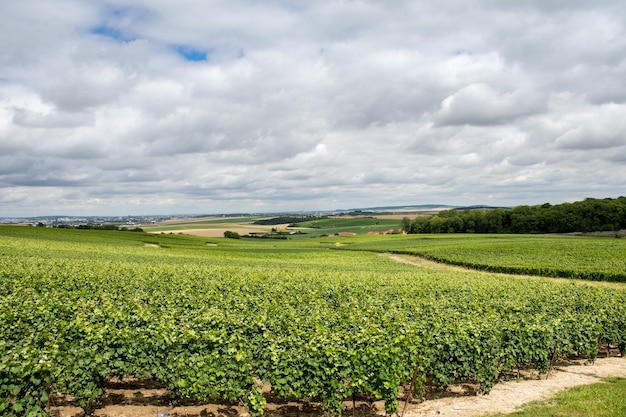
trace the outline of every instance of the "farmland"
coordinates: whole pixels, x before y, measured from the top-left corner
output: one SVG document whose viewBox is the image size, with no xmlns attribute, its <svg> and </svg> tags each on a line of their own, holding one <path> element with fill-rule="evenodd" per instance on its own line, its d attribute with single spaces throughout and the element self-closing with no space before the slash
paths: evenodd
<svg viewBox="0 0 626 417">
<path fill-rule="evenodd" d="M 51 395 L 68 394 L 88 413 L 98 407 L 106 380 L 112 377 L 150 379 L 170 390 L 173 401 L 231 401 L 244 403 L 252 416 L 262 414 L 268 396 L 281 399 L 319 399 L 325 412 L 336 416 L 353 395 L 384 401 L 387 413 L 396 412 L 401 391 L 412 386 L 415 396 L 432 387 L 445 387 L 456 382 L 475 383 L 482 392 L 488 392 L 496 382 L 529 367 L 546 372 L 554 358 L 575 354 L 593 359 L 602 345 L 623 352 L 626 347 L 626 290 L 579 285 L 565 285 L 546 279 L 509 278 L 482 272 L 427 269 L 395 262 L 372 252 L 414 253 L 460 261 L 482 256 L 495 266 L 520 256 L 533 269 L 535 263 L 549 267 L 566 263 L 571 271 L 614 273 L 623 269 L 624 240 L 571 238 L 572 251 L 587 262 L 570 263 L 559 240 L 504 236 L 500 242 L 492 237 L 370 236 L 309 238 L 289 241 L 232 240 L 181 235 L 0 226 L 0 392 L 0 415 L 42 414 Z M 499 245 L 506 256 L 494 256 Z M 548 259 L 539 256 L 553 246 Z"/>
<path fill-rule="evenodd" d="M 234 231 L 243 235 L 251 233 L 270 233 L 272 229 L 284 232 L 298 232 L 291 239 L 317 237 L 324 235 L 330 235 L 345 232 L 351 232 L 357 234 L 366 234 L 370 232 L 381 232 L 400 227 L 400 219 L 371 217 L 364 216 L 362 217 L 333 217 L 294 223 L 258 225 L 259 217 L 223 218 L 215 218 L 199 220 L 189 219 L 144 227 L 147 232 L 156 233 L 180 233 L 208 237 L 221 237 L 226 230 Z"/>
<path fill-rule="evenodd" d="M 430 234 L 424 235 L 373 237 L 365 239 L 352 239 L 342 248 L 352 250 L 369 250 L 421 256 L 433 260 L 471 268 L 497 272 L 558 277 L 579 278 L 592 280 L 626 282 L 626 239 L 617 239 L 613 237 L 581 237 L 546 235 L 491 235 L 469 234 L 444 235 Z"/>
</svg>

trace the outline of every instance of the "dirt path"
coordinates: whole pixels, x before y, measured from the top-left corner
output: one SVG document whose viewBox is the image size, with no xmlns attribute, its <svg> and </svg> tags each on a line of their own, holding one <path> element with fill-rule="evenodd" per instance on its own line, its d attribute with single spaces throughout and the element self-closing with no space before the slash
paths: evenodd
<svg viewBox="0 0 626 417">
<path fill-rule="evenodd" d="M 558 368 L 552 372 L 547 380 L 533 380 L 511 381 L 497 384 L 488 395 L 467 397 L 451 397 L 428 401 L 410 406 L 404 417 L 433 416 L 443 417 L 450 416 L 478 416 L 496 413 L 506 413 L 513 412 L 515 408 L 530 402 L 549 399 L 559 392 L 572 387 L 595 383 L 606 377 L 626 377 L 626 359 L 621 357 L 599 359 L 592 365 L 575 365 Z"/>
<path fill-rule="evenodd" d="M 436 262 L 425 259 L 417 256 L 405 255 L 381 254 L 381 256 L 387 256 L 394 261 L 411 265 L 421 267 L 432 269 L 445 270 L 450 270 L 467 271 L 467 269 L 460 267 Z"/>
<path fill-rule="evenodd" d="M 499 273 L 468 268 L 442 263 L 433 261 L 414 255 L 398 255 L 386 253 L 381 253 L 380 256 L 385 256 L 397 262 L 424 268 L 440 270 L 455 271 L 470 271 L 474 273 L 485 274 L 507 277 L 512 277 L 525 279 L 549 280 L 552 282 L 556 282 L 569 284 L 586 285 L 590 286 L 610 288 L 626 290 L 626 284 L 621 282 L 589 281 L 591 280 L 574 279 L 550 277 L 530 275 L 523 275 Z"/>
</svg>

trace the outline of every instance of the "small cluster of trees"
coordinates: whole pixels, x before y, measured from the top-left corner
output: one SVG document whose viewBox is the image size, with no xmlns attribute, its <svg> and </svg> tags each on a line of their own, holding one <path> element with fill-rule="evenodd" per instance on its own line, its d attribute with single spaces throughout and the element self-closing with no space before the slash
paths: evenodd
<svg viewBox="0 0 626 417">
<path fill-rule="evenodd" d="M 240 239 L 241 237 L 241 235 L 239 233 L 231 231 L 226 231 L 222 234 L 225 238 L 236 239 Z"/>
<path fill-rule="evenodd" d="M 295 226 L 297 223 L 315 220 L 319 220 L 328 218 L 328 216 L 281 216 L 268 219 L 261 219 L 252 223 L 258 225 L 274 225 L 287 224 L 291 227 Z"/>
<path fill-rule="evenodd" d="M 615 231 L 626 229 L 626 197 L 621 196 L 615 199 L 596 199 L 588 198 L 583 201 L 556 205 L 547 204 L 532 206 L 518 206 L 511 209 L 487 209 L 458 211 L 454 210 L 443 211 L 434 216 L 419 216 L 412 220 L 407 217 L 403 218 L 401 224 L 402 230 L 408 233 L 561 233 L 582 232 Z"/>
</svg>

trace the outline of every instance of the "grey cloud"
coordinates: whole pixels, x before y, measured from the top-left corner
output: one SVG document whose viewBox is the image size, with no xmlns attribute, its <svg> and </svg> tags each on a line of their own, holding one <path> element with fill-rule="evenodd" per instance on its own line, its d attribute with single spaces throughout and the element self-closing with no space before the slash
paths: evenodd
<svg viewBox="0 0 626 417">
<path fill-rule="evenodd" d="M 35 0 L 25 0 L 18 2 L 1 2 L 0 7 L 0 44 L 2 44 L 2 54 L 0 54 L 0 62 L 4 72 L 11 71 L 16 68 L 23 69 L 32 65 L 45 64 L 59 47 L 67 47 L 74 34 L 72 30 L 78 22 L 91 20 L 95 15 L 93 8 L 88 4 L 75 0 L 60 0 L 56 2 L 42 2 Z"/>
<path fill-rule="evenodd" d="M 0 182 L 5 182 L 7 177 L 29 171 L 35 164 L 35 160 L 24 158 L 17 158 L 5 156 L 0 157 Z"/>
<path fill-rule="evenodd" d="M 620 64 L 615 67 L 598 71 L 594 74 L 589 76 L 588 80 L 591 85 L 586 90 L 588 91 L 587 95 L 592 103 L 597 104 L 615 103 L 626 104 L 626 58 Z"/>
<path fill-rule="evenodd" d="M 554 91 L 567 91 L 594 96 L 599 100 L 608 95 L 610 100 L 616 99 L 607 90 L 607 84 L 614 83 L 613 78 L 607 74 L 619 72 L 623 65 L 623 58 L 626 47 L 623 18 L 624 10 L 617 2 L 604 2 L 604 4 L 587 3 L 584 7 L 578 8 L 574 5 L 553 12 L 532 8 L 526 12 L 512 11 L 510 15 L 503 15 L 503 20 L 508 26 L 492 34 L 494 43 L 500 44 L 500 52 L 505 60 L 536 79 L 541 88 L 549 88 Z"/>
<path fill-rule="evenodd" d="M 84 185 L 96 178 L 95 174 L 97 170 L 81 161 L 38 155 L 25 156 L 27 157 L 10 158 L 14 160 L 7 163 L 9 169 L 5 169 L 2 175 L 2 181 L 8 184 L 19 186 L 25 185 L 40 186 L 73 186 Z"/>
<path fill-rule="evenodd" d="M 622 147 L 614 149 L 614 153 L 610 154 L 609 155 L 605 157 L 606 161 L 607 161 L 614 164 L 624 165 L 626 162 L 626 146 L 622 146 Z"/>
<path fill-rule="evenodd" d="M 9 206 L 10 205 L 14 206 L 18 205 L 18 206 L 28 201 L 28 196 L 24 193 L 10 193 L 12 194 L 7 193 L 7 194 L 0 195 L 0 206 L 5 205 Z"/>
<path fill-rule="evenodd" d="M 544 161 L 544 157 L 540 151 L 526 151 L 517 155 L 513 155 L 507 158 L 507 161 L 511 163 L 512 165 L 524 167 L 525 166 L 533 166 L 541 163 Z"/>
<path fill-rule="evenodd" d="M 119 68 L 98 65 L 94 65 L 87 68 L 73 68 L 69 69 L 63 68 L 57 73 L 51 73 L 47 74 L 49 78 L 42 90 L 42 97 L 62 109 L 70 111 L 78 111 L 107 103 L 113 100 L 132 86 L 133 82 Z"/>
<path fill-rule="evenodd" d="M 22 177 L 22 176 L 16 178 L 11 181 L 12 185 L 18 186 L 39 187 L 74 187 L 87 184 L 85 183 L 87 182 L 68 179 L 49 177 L 38 178 Z"/>
<path fill-rule="evenodd" d="M 101 148 L 98 143 L 93 143 L 81 140 L 80 136 L 79 138 L 54 146 L 47 146 L 34 150 L 50 157 L 57 157 L 64 160 L 85 160 L 85 161 L 99 164 L 107 155 Z"/>
<path fill-rule="evenodd" d="M 448 141 L 455 133 L 458 129 L 455 127 L 437 127 L 430 123 L 419 126 L 416 126 L 411 139 L 407 143 L 406 150 L 411 153 L 426 155 L 436 155 L 441 153 L 445 153 Z"/>
<path fill-rule="evenodd" d="M 15 109 L 15 113 L 13 117 L 13 122 L 18 125 L 30 128 L 68 128 L 93 124 L 94 120 L 94 116 L 90 114 L 82 113 L 52 112 L 47 114 L 36 112 L 26 109 Z"/>
<path fill-rule="evenodd" d="M 503 3 L 496 0 L 487 0 L 486 3 L 499 8 L 519 10 L 521 11 L 525 9 L 533 9 L 545 11 L 570 10 L 583 10 L 594 9 L 598 7 L 615 7 L 615 2 L 608 0 L 601 0 L 590 3 L 585 0 L 522 0 L 515 2 L 508 3 Z"/>
</svg>

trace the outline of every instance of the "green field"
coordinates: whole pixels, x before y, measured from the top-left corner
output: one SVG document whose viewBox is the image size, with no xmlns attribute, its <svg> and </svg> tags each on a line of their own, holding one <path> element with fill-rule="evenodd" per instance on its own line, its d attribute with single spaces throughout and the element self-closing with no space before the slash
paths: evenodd
<svg viewBox="0 0 626 417">
<path fill-rule="evenodd" d="M 617 239 L 613 237 L 584 237 L 545 235 L 491 235 L 469 234 L 431 234 L 427 235 L 398 235 L 362 238 L 353 238 L 344 241 L 344 249 L 419 255 L 429 259 L 456 265 L 495 272 L 575 278 L 606 281 L 626 282 L 626 239 Z"/>
<path fill-rule="evenodd" d="M 297 223 L 296 226 L 300 227 L 317 229 L 322 232 L 316 232 L 318 233 L 331 234 L 343 231 L 353 232 L 359 234 L 363 234 L 369 231 L 385 231 L 391 229 L 399 229 L 400 221 L 393 219 L 382 219 L 374 217 L 356 217 L 352 218 L 330 218 Z"/>
<path fill-rule="evenodd" d="M 217 229 L 229 226 L 243 224 L 249 224 L 256 220 L 256 217 L 236 217 L 230 218 L 203 219 L 195 220 L 191 219 L 187 219 L 166 224 L 160 224 L 141 226 L 145 231 L 153 233 L 158 232 L 165 232 L 185 230 L 208 229 L 217 228 Z"/>
<path fill-rule="evenodd" d="M 426 269 L 398 263 L 375 252 L 425 250 L 431 242 L 431 250 L 453 257 L 464 244 L 468 248 L 498 241 L 489 237 L 451 236 L 443 239 L 421 236 L 377 236 L 333 237 L 287 241 L 238 240 L 177 235 L 111 231 L 74 230 L 2 226 L 0 234 L 0 415 L 41 415 L 50 393 L 71 394 L 87 412 L 97 407 L 106 377 L 151 378 L 169 389 L 174 401 L 242 400 L 252 415 L 261 415 L 265 402 L 260 385 L 270 383 L 272 396 L 287 399 L 317 398 L 331 416 L 341 412 L 344 400 L 356 394 L 384 400 L 387 413 L 396 411 L 400 386 L 408 386 L 415 372 L 415 395 L 430 387 L 444 387 L 457 382 L 476 382 L 485 393 L 498 381 L 527 366 L 546 371 L 553 355 L 562 356 L 573 354 L 595 358 L 600 343 L 626 349 L 626 290 L 557 283 L 550 280 L 503 276 L 481 272 Z M 624 244 L 620 239 L 573 239 L 580 257 L 592 257 L 607 243 Z M 502 238 L 503 248 L 514 243 L 529 250 L 539 245 L 546 249 L 561 242 L 521 236 Z M 619 248 L 605 251 L 606 263 L 624 261 Z M 549 265 L 566 261 L 551 259 Z M 526 255 L 528 263 L 537 255 Z"/>
</svg>

